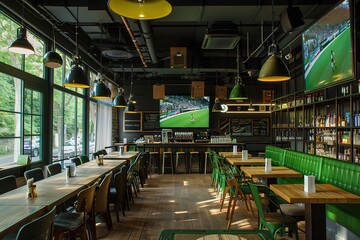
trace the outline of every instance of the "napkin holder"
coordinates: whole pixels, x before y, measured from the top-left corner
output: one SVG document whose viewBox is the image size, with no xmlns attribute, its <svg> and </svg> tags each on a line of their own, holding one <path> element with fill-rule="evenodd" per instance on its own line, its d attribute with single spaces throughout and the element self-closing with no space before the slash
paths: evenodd
<svg viewBox="0 0 360 240">
<path fill-rule="evenodd" d="M 77 164 L 73 163 L 66 166 L 66 176 L 69 177 L 75 177 L 76 175 L 76 165 Z"/>
<path fill-rule="evenodd" d="M 123 153 L 123 147 L 121 145 L 119 148 L 119 155 L 122 155 Z"/>
<path fill-rule="evenodd" d="M 233 145 L 233 154 L 237 154 L 237 145 Z"/>
<path fill-rule="evenodd" d="M 309 176 L 305 175 L 304 178 L 304 192 L 310 193 L 314 193 L 316 192 L 315 181 L 315 176 Z"/>
<path fill-rule="evenodd" d="M 272 159 L 270 158 L 265 158 L 265 171 L 272 171 Z"/>
<path fill-rule="evenodd" d="M 248 158 L 248 150 L 242 150 L 242 160 L 247 160 Z"/>
</svg>

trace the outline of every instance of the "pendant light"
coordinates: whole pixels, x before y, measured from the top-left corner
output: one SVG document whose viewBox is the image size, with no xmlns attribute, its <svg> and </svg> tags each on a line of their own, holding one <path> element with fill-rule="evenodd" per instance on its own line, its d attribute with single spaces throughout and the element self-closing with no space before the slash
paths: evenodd
<svg viewBox="0 0 360 240">
<path fill-rule="evenodd" d="M 110 99 L 111 93 L 110 89 L 108 88 L 104 82 L 103 77 L 104 76 L 100 73 L 97 74 L 97 78 L 95 81 L 94 89 L 91 97 L 95 99 Z"/>
<path fill-rule="evenodd" d="M 252 106 L 252 102 L 250 102 L 250 104 L 248 108 L 248 111 L 255 111 L 255 109 L 253 105 Z"/>
<path fill-rule="evenodd" d="M 24 26 L 24 19 L 23 21 L 24 15 L 24 0 L 22 2 L 22 9 L 21 28 L 20 26 L 17 30 L 17 39 L 12 43 L 8 49 L 9 49 L 9 51 L 16 53 L 28 55 L 26 54 L 34 54 L 35 52 L 34 48 L 27 39 L 27 32 Z"/>
<path fill-rule="evenodd" d="M 54 26 L 53 29 L 53 46 L 52 50 L 46 53 L 43 58 L 43 62 L 46 67 L 51 68 L 58 68 L 62 66 L 63 62 L 63 61 L 60 55 L 55 51 L 56 47 L 55 35 Z"/>
<path fill-rule="evenodd" d="M 231 91 L 228 99 L 231 100 L 243 100 L 248 99 L 247 94 L 245 87 L 242 82 L 242 80 L 239 74 L 240 69 L 240 65 L 239 48 L 239 44 L 237 44 L 237 60 L 236 58 L 237 66 L 237 72 L 236 81 L 235 85 Z"/>
<path fill-rule="evenodd" d="M 125 108 L 127 107 L 127 103 L 124 96 L 124 89 L 119 86 L 118 88 L 118 92 L 117 96 L 113 99 L 113 107 L 121 108 Z M 124 71 L 124 80 L 125 78 L 125 69 Z M 116 73 L 115 74 L 116 76 Z"/>
<path fill-rule="evenodd" d="M 71 64 L 71 68 L 66 77 L 64 81 L 63 85 L 67 87 L 82 88 L 89 88 L 90 86 L 89 81 L 84 72 L 80 64 L 81 64 L 81 58 L 78 54 L 78 33 L 79 13 L 79 7 L 77 4 L 77 10 L 76 29 L 76 33 L 75 37 L 76 43 L 76 48 L 75 55 L 73 55 Z"/>
<path fill-rule="evenodd" d="M 129 18 L 141 20 L 146 20 L 157 19 L 162 18 L 170 14 L 172 10 L 172 6 L 168 2 L 164 0 L 108 0 L 108 7 L 114 12 L 119 15 Z"/>
<path fill-rule="evenodd" d="M 135 113 L 136 111 L 136 107 L 135 105 L 136 101 L 133 94 L 133 64 L 131 67 L 131 88 L 129 97 L 127 107 L 125 109 L 126 112 L 131 113 Z"/>
<path fill-rule="evenodd" d="M 291 76 L 289 71 L 287 67 L 283 61 L 282 60 L 281 55 L 278 51 L 278 47 L 275 42 L 274 21 L 274 0 L 272 2 L 272 43 L 269 47 L 268 53 L 269 57 L 265 62 L 262 67 L 259 74 L 258 79 L 259 81 L 268 82 L 273 82 L 286 81 L 291 79 Z"/>
<path fill-rule="evenodd" d="M 219 98 L 216 98 L 214 104 L 212 108 L 212 112 L 221 112 L 223 110 L 220 102 Z"/>
</svg>

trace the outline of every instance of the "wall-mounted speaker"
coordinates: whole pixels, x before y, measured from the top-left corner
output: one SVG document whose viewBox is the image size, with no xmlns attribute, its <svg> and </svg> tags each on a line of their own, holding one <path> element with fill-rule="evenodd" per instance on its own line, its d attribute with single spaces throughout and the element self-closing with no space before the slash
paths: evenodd
<svg viewBox="0 0 360 240">
<path fill-rule="evenodd" d="M 227 99 L 227 87 L 225 86 L 221 86 L 217 85 L 215 89 L 215 97 L 219 99 Z"/>
<path fill-rule="evenodd" d="M 285 33 L 293 31 L 296 28 L 304 24 L 302 12 L 300 11 L 299 7 L 289 7 L 283 11 L 280 15 L 280 20 L 282 28 Z"/>
<path fill-rule="evenodd" d="M 153 86 L 153 99 L 164 99 L 165 97 L 165 85 L 163 84 L 156 84 L 154 85 Z"/>
<path fill-rule="evenodd" d="M 187 48 L 185 47 L 171 47 L 170 50 L 170 67 L 173 68 L 186 68 L 187 66 Z"/>
<path fill-rule="evenodd" d="M 204 97 L 204 91 L 205 85 L 203 81 L 192 81 L 191 94 L 192 98 L 200 98 Z"/>
</svg>

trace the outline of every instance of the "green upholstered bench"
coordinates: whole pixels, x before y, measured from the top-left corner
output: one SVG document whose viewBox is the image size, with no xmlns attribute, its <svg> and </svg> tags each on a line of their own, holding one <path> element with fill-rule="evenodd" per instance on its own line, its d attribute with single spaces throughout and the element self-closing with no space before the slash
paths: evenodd
<svg viewBox="0 0 360 240">
<path fill-rule="evenodd" d="M 273 146 L 266 146 L 266 156 L 273 159 L 276 165 L 283 165 L 307 175 L 312 175 L 316 176 L 316 181 L 320 183 L 325 183 L 334 185 L 355 194 L 360 195 L 360 164 L 353 163 L 315 155 L 283 149 Z M 326 214 L 329 219 L 341 225 L 360 237 L 360 205 L 356 204 L 326 204 Z M 299 179 L 287 178 L 278 179 L 278 183 L 296 183 L 303 182 L 303 178 Z"/>
<path fill-rule="evenodd" d="M 266 146 L 265 157 L 267 158 L 271 158 L 272 160 L 272 164 L 275 165 L 280 166 L 284 166 L 284 158 L 286 150 L 282 148 L 274 146 L 268 145 Z"/>
</svg>

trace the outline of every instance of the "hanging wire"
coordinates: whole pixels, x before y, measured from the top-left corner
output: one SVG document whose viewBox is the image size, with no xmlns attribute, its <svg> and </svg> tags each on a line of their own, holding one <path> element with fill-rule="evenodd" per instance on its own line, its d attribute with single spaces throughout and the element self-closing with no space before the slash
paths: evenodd
<svg viewBox="0 0 360 240">
<path fill-rule="evenodd" d="M 274 18 L 275 20 L 274 15 L 274 0 L 272 0 L 272 40 L 273 44 L 275 44 L 275 40 L 274 25 L 274 20 L 275 22 Z"/>
<path fill-rule="evenodd" d="M 75 38 L 76 36 L 75 40 L 76 44 L 76 56 L 78 56 L 78 33 L 79 17 L 79 0 L 77 2 L 77 15 L 76 19 L 77 17 L 76 22 L 76 33 Z"/>
<path fill-rule="evenodd" d="M 22 11 L 21 16 L 22 14 L 21 21 L 21 27 L 25 28 L 24 27 L 24 0 L 22 0 Z"/>
</svg>

